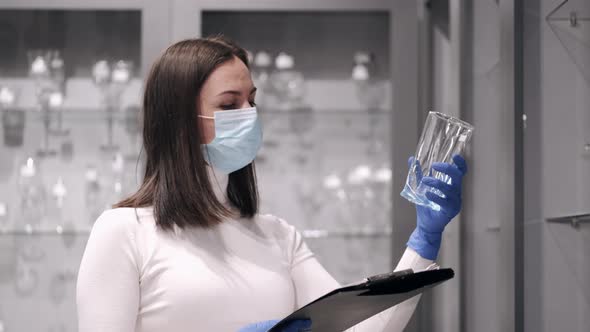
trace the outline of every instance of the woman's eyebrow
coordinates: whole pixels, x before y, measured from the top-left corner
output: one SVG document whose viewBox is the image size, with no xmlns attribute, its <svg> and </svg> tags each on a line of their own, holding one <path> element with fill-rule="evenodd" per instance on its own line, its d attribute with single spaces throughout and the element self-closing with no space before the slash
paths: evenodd
<svg viewBox="0 0 590 332">
<path fill-rule="evenodd" d="M 216 96 L 219 96 L 225 94 L 237 95 L 237 96 L 241 95 L 241 92 L 236 90 L 226 90 L 228 91 L 221 92 L 221 93 Z M 257 91 L 257 88 L 255 87 L 254 86 L 250 92 L 250 95 Z"/>
</svg>

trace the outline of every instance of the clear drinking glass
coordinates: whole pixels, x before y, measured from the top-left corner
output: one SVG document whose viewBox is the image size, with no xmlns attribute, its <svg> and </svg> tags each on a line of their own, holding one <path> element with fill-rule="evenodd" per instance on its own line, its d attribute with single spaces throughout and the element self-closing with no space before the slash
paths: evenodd
<svg viewBox="0 0 590 332">
<path fill-rule="evenodd" d="M 428 176 L 437 178 L 451 184 L 451 179 L 446 175 L 430 168 L 434 162 L 452 163 L 452 157 L 463 152 L 471 137 L 474 128 L 471 124 L 448 115 L 436 112 L 429 112 L 415 153 L 413 162 L 411 163 L 405 186 L 401 194 L 405 198 L 418 205 L 429 207 L 435 210 L 439 210 L 440 206 L 432 202 L 425 196 L 426 192 L 430 190 L 441 196 L 445 196 L 437 190 L 422 184 L 422 176 Z"/>
</svg>

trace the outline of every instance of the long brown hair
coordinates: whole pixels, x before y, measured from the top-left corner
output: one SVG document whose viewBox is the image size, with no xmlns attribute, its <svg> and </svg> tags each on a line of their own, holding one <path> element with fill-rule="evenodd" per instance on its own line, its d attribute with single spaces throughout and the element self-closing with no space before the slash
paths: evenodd
<svg viewBox="0 0 590 332">
<path fill-rule="evenodd" d="M 203 133 L 198 122 L 197 98 L 205 81 L 217 66 L 236 57 L 249 66 L 246 51 L 224 37 L 218 36 L 208 38 L 183 40 L 169 47 L 153 65 L 146 82 L 143 103 L 143 143 L 147 159 L 144 179 L 138 191 L 129 197 L 118 203 L 114 207 L 152 207 L 156 223 L 161 229 L 172 229 L 174 224 L 182 228 L 189 226 L 207 227 L 218 223 L 231 214 L 230 209 L 219 202 L 212 188 L 207 169 L 207 165 L 201 152 L 200 144 L 203 140 Z M 243 168 L 230 174 L 227 189 L 227 195 L 231 206 L 237 209 L 242 217 L 252 218 L 258 211 L 258 195 L 254 165 L 250 164 Z"/>
</svg>

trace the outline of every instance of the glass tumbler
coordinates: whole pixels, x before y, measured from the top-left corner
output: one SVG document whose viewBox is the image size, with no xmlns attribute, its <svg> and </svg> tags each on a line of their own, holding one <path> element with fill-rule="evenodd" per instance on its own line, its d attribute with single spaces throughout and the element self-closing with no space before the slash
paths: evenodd
<svg viewBox="0 0 590 332">
<path fill-rule="evenodd" d="M 445 114 L 436 112 L 429 112 L 412 162 L 407 177 L 405 186 L 400 195 L 418 205 L 425 206 L 437 211 L 440 210 L 440 206 L 426 198 L 426 192 L 430 191 L 440 196 L 445 197 L 441 192 L 431 187 L 422 184 L 422 177 L 425 176 L 433 177 L 451 184 L 451 178 L 446 175 L 431 168 L 433 163 L 439 162 L 448 163 L 452 163 L 452 157 L 463 152 L 471 137 L 474 128 L 471 124 Z"/>
</svg>

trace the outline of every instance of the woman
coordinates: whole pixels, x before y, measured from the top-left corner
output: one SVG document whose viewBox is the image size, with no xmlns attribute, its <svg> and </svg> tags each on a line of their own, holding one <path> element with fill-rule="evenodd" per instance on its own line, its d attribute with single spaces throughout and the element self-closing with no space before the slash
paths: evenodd
<svg viewBox="0 0 590 332">
<path fill-rule="evenodd" d="M 274 216 L 258 214 L 258 195 L 253 161 L 261 143 L 262 134 L 254 103 L 256 90 L 252 83 L 245 51 L 223 37 L 181 41 L 169 47 L 153 66 L 146 83 L 144 99 L 144 143 L 147 159 L 144 181 L 137 192 L 100 216 L 93 227 L 80 267 L 77 288 L 79 328 L 81 332 L 224 331 L 258 332 L 268 330 L 278 319 L 339 286 L 318 262 L 293 226 Z M 436 168 L 452 177 L 452 186 L 428 177 L 424 182 L 442 191 L 447 198 L 431 195 L 431 199 L 442 206 L 440 212 L 419 208 L 417 227 L 397 268 L 427 269 L 436 257 L 444 227 L 460 210 L 461 179 L 466 170 L 464 160 L 457 156 L 454 164 L 437 164 Z M 353 331 L 401 331 L 409 319 L 419 299 L 415 298 L 357 325 Z M 284 331 L 296 331 L 309 327 L 310 322 L 299 321 Z"/>
</svg>

